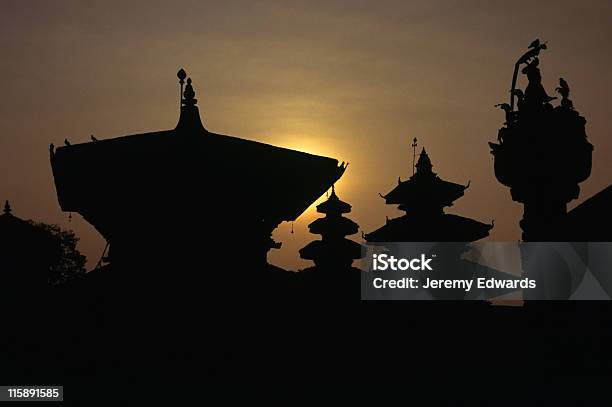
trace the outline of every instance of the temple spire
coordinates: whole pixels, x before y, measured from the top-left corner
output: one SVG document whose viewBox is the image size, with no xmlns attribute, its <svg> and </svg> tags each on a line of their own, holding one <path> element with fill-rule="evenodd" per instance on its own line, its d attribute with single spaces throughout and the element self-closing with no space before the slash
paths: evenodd
<svg viewBox="0 0 612 407">
<path fill-rule="evenodd" d="M 455 201 L 463 196 L 467 186 L 443 180 L 431 170 L 433 166 L 425 148 L 422 148 L 416 164 L 416 173 L 405 181 L 400 181 L 387 195 L 381 195 L 389 205 L 398 205 L 398 209 L 406 213 L 402 216 L 391 219 L 387 218 L 384 225 L 372 232 L 364 235 L 366 241 L 375 243 L 386 242 L 471 242 L 487 236 L 492 226 L 475 220 L 445 213 L 444 208 L 452 206 Z"/>
<path fill-rule="evenodd" d="M 195 97 L 195 91 L 192 84 L 192 80 L 183 69 L 179 69 L 177 75 L 181 89 L 180 102 L 180 117 L 176 129 L 183 134 L 192 134 L 193 131 L 197 132 L 206 131 L 201 121 L 197 105 L 197 100 Z M 186 85 L 183 89 L 184 82 L 186 77 Z"/>
<path fill-rule="evenodd" d="M 351 213 L 351 205 L 343 201 L 336 195 L 334 185 L 332 185 L 332 192 L 328 199 L 317 206 L 317 212 L 324 213 L 325 217 L 317 219 L 307 226 L 312 234 L 318 234 L 322 236 L 322 240 L 316 240 L 311 242 L 299 251 L 301 258 L 314 261 L 317 268 L 321 268 L 331 271 L 350 269 L 353 261 L 362 257 L 360 245 L 344 236 L 352 235 L 358 232 L 358 225 L 341 214 Z"/>
<path fill-rule="evenodd" d="M 429 157 L 424 147 L 423 147 L 416 165 L 416 169 L 418 174 L 428 173 L 428 174 L 432 173 L 432 168 L 433 166 Z"/>
<path fill-rule="evenodd" d="M 197 104 L 197 99 L 195 99 L 195 92 L 192 85 L 192 81 L 191 78 L 187 78 L 187 85 L 183 93 L 183 105 L 186 106 L 193 106 Z"/>
</svg>

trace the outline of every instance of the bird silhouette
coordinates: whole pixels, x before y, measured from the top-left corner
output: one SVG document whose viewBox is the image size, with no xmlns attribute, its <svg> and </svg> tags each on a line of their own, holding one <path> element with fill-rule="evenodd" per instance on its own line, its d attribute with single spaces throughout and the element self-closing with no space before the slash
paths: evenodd
<svg viewBox="0 0 612 407">
<path fill-rule="evenodd" d="M 529 48 L 536 48 L 540 46 L 541 44 L 539 39 L 535 39 L 528 47 Z"/>
<path fill-rule="evenodd" d="M 66 146 L 71 146 L 71 143 L 67 140 L 69 139 L 65 139 L 64 142 Z"/>
<path fill-rule="evenodd" d="M 95 142 L 98 141 L 99 141 L 92 133 L 91 137 L 91 141 Z"/>
<path fill-rule="evenodd" d="M 559 94 L 565 98 L 569 97 L 570 89 L 568 84 L 563 78 L 559 78 L 559 87 L 556 88 L 556 90 Z"/>
</svg>

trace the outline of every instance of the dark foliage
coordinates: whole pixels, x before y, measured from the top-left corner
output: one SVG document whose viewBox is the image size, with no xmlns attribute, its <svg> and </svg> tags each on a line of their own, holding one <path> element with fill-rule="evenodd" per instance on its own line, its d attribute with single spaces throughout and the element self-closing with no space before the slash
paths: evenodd
<svg viewBox="0 0 612 407">
<path fill-rule="evenodd" d="M 73 231 L 61 229 L 58 225 L 54 225 L 29 221 L 30 224 L 38 228 L 43 232 L 49 235 L 52 239 L 55 253 L 53 260 L 49 267 L 49 271 L 48 280 L 50 285 L 59 285 L 79 276 L 86 271 L 85 267 L 86 257 L 79 252 L 77 248 L 78 238 Z"/>
</svg>

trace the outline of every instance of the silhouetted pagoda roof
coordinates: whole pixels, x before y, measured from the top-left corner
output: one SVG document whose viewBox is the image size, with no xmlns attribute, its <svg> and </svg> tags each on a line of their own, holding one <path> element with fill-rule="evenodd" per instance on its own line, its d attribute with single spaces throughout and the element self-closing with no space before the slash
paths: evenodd
<svg viewBox="0 0 612 407">
<path fill-rule="evenodd" d="M 335 187 L 336 186 L 332 185 L 332 190 L 331 194 L 327 200 L 317 206 L 316 208 L 318 213 L 332 214 L 351 213 L 351 205 L 339 199 L 335 192 Z"/>
<path fill-rule="evenodd" d="M 106 215 L 131 211 L 139 211 L 142 207 L 170 200 L 194 206 L 203 201 L 210 203 L 221 199 L 225 207 L 233 209 L 239 215 L 241 211 L 260 214 L 271 221 L 294 220 L 315 200 L 320 196 L 343 174 L 345 167 L 336 160 L 227 135 L 210 132 L 202 125 L 189 79 L 179 121 L 175 129 L 131 135 L 79 144 L 69 144 L 55 149 L 51 145 L 51 161 L 59 203 L 64 211 L 78 211 L 105 235 Z"/>
<path fill-rule="evenodd" d="M 452 205 L 453 201 L 463 196 L 465 190 L 468 186 L 457 184 L 440 179 L 432 170 L 432 164 L 424 148 L 423 148 L 416 165 L 417 171 L 408 181 L 398 181 L 398 185 L 391 191 L 383 196 L 387 204 L 399 204 L 401 210 L 410 210 L 416 208 L 441 208 Z"/>
<path fill-rule="evenodd" d="M 256 185 L 261 189 L 256 198 L 266 197 L 269 205 L 274 206 L 276 196 L 280 194 L 277 207 L 272 207 L 270 211 L 280 211 L 282 220 L 293 220 L 298 216 L 334 182 L 342 175 L 343 169 L 336 160 L 229 136 L 207 132 L 198 132 L 183 134 L 174 130 L 169 130 L 121 137 L 102 141 L 57 148 L 53 162 L 56 184 L 60 205 L 64 211 L 76 211 L 85 200 L 104 200 L 113 189 L 122 195 L 131 194 L 128 180 L 138 190 L 146 181 L 142 176 L 154 181 L 171 181 L 170 173 L 180 177 L 194 177 L 200 170 L 205 176 L 207 170 L 219 171 L 215 175 L 223 175 L 233 187 L 235 193 L 247 195 L 249 190 Z M 177 161 L 197 159 L 199 153 L 201 162 L 192 162 L 188 169 L 191 173 L 179 174 L 170 165 Z"/>
<path fill-rule="evenodd" d="M 322 267 L 327 269 L 342 270 L 351 269 L 351 265 L 354 259 L 362 258 L 362 248 L 360 244 L 346 238 L 345 236 L 357 233 L 359 228 L 358 224 L 341 214 L 350 212 L 351 206 L 339 199 L 335 192 L 335 188 L 332 185 L 332 192 L 328 199 L 317 207 L 319 212 L 325 213 L 325 217 L 317 219 L 309 224 L 309 231 L 314 234 L 320 234 L 323 240 L 316 240 L 309 243 L 299 251 L 301 258 L 315 261 L 316 267 Z"/>
<path fill-rule="evenodd" d="M 385 196 L 386 204 L 399 204 L 399 209 L 407 212 L 403 216 L 393 219 L 387 219 L 386 224 L 374 231 L 363 236 L 369 242 L 408 242 L 412 241 L 427 242 L 470 242 L 486 237 L 493 226 L 468 218 L 444 213 L 443 207 L 451 206 L 454 201 L 462 196 L 469 185 L 465 186 L 442 180 L 432 170 L 433 166 L 429 157 L 423 147 L 416 165 L 416 173 L 407 181 L 398 181 L 398 186 Z"/>
<path fill-rule="evenodd" d="M 327 200 L 317 206 L 317 211 L 326 214 L 325 217 L 317 219 L 308 225 L 310 233 L 328 236 L 345 236 L 357 233 L 359 227 L 357 223 L 343 216 L 344 213 L 350 213 L 351 209 L 351 205 L 339 199 L 335 192 L 335 186 L 332 184 L 332 191 Z"/>
<path fill-rule="evenodd" d="M 8 200 L 5 202 L 2 214 L 0 214 L 0 233 L 4 236 L 10 237 L 12 234 L 14 238 L 15 236 L 23 232 L 28 233 L 38 231 L 33 225 L 26 221 L 19 218 L 12 214 L 12 210 Z"/>
<path fill-rule="evenodd" d="M 610 213 L 612 205 L 612 184 L 585 201 L 576 207 L 567 214 L 567 219 L 560 232 L 563 233 L 568 241 L 578 241 L 607 242 L 612 241 L 612 217 Z"/>
<path fill-rule="evenodd" d="M 345 217 L 336 217 L 332 218 L 328 217 L 319 218 L 308 225 L 310 233 L 323 235 L 326 234 L 332 234 L 336 233 L 345 236 L 357 233 L 359 228 L 358 224 L 351 220 Z"/>
<path fill-rule="evenodd" d="M 399 242 L 403 241 L 438 242 L 464 242 L 475 241 L 488 236 L 490 229 L 494 226 L 491 224 L 486 224 L 472 219 L 452 214 L 442 214 L 437 216 L 428 216 L 426 217 L 405 215 L 400 217 L 388 220 L 386 224 L 378 229 L 365 235 L 365 239 L 370 242 Z"/>
</svg>

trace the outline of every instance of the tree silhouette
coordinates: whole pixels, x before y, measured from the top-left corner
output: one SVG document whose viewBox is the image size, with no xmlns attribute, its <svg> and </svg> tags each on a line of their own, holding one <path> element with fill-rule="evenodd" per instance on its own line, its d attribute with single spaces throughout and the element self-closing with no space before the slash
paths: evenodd
<svg viewBox="0 0 612 407">
<path fill-rule="evenodd" d="M 53 242 L 53 249 L 55 252 L 53 256 L 53 261 L 50 266 L 48 280 L 51 285 L 59 285 L 79 276 L 86 271 L 85 267 L 86 257 L 79 252 L 77 248 L 78 238 L 73 231 L 61 229 L 58 225 L 47 224 L 40 222 L 28 221 L 31 225 L 39 229 L 50 236 Z"/>
</svg>

